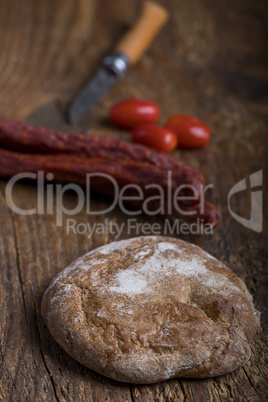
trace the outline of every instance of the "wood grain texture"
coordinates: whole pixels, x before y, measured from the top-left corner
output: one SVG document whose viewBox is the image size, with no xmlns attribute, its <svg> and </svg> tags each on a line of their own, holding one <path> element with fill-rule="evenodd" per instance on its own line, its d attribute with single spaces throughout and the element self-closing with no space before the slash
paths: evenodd
<svg viewBox="0 0 268 402">
<path fill-rule="evenodd" d="M 265 221 L 263 232 L 258 234 L 244 227 L 233 219 L 228 210 L 227 203 L 228 192 L 234 184 L 258 170 L 267 168 L 267 59 L 266 40 L 267 1 L 263 0 L 227 1 L 170 0 L 159 2 L 167 7 L 172 17 L 169 23 L 139 63 L 105 95 L 88 116 L 88 126 L 75 128 L 75 132 L 90 127 L 87 131 L 129 138 L 129 133 L 112 128 L 107 122 L 109 107 L 117 101 L 127 97 L 149 98 L 159 103 L 162 112 L 161 123 L 170 115 L 178 113 L 192 114 L 205 120 L 213 128 L 213 138 L 208 147 L 199 150 L 176 152 L 175 156 L 200 169 L 207 179 L 214 187 L 209 194 L 210 199 L 220 208 L 222 219 L 220 227 L 211 236 L 179 235 L 182 239 L 195 243 L 225 263 L 246 282 L 262 315 L 262 331 L 257 335 L 252 348 L 252 358 L 244 367 L 231 374 L 214 379 L 194 380 L 173 380 L 150 386 L 136 386 L 117 383 L 87 369 L 70 358 L 51 337 L 40 314 L 40 301 L 44 291 L 56 273 L 76 258 L 90 249 L 114 240 L 115 234 L 78 235 L 67 232 L 67 221 L 69 217 L 65 215 L 62 227 L 57 227 L 55 214 L 24 216 L 15 214 L 8 208 L 5 198 L 6 181 L 0 182 L 0 300 L 2 311 L 0 317 L 0 400 L 39 401 L 262 401 L 268 400 L 266 347 L 267 329 L 267 226 Z M 70 129 L 63 116 L 69 101 L 93 73 L 102 56 L 114 46 L 120 36 L 137 15 L 142 1 L 120 0 L 113 2 L 109 0 L 45 0 L 0 0 L 0 115 L 50 127 Z M 21 183 L 15 186 L 14 201 L 23 208 L 35 208 L 37 191 L 35 184 Z M 108 219 L 120 224 L 127 221 L 127 217 L 116 208 L 107 215 L 89 216 L 84 209 L 75 218 L 77 222 L 94 224 Z M 232 208 L 242 216 L 249 217 L 250 195 L 248 190 L 233 198 Z M 93 196 L 92 201 L 95 210 L 109 206 L 106 198 Z M 64 197 L 65 206 L 71 208 L 77 200 L 71 193 Z M 158 222 L 158 217 L 139 217 L 139 222 Z M 125 227 L 119 239 L 135 236 L 134 232 L 127 233 Z"/>
</svg>

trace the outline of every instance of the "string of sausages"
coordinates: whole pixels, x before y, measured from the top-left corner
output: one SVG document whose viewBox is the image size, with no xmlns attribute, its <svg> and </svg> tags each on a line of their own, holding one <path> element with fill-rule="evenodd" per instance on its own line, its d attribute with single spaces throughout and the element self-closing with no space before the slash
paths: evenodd
<svg viewBox="0 0 268 402">
<path fill-rule="evenodd" d="M 219 213 L 215 206 L 207 202 L 200 208 L 205 182 L 204 178 L 198 170 L 166 154 L 158 152 L 144 146 L 128 142 L 117 138 L 92 135 L 83 135 L 51 130 L 44 127 L 36 127 L 12 120 L 0 119 L 0 178 L 10 178 L 18 173 L 43 171 L 45 174 L 52 173 L 54 177 L 54 181 L 60 183 L 74 183 L 86 186 L 87 174 L 92 173 L 103 173 L 102 177 L 96 175 L 95 179 L 91 179 L 90 184 L 93 190 L 108 196 L 114 196 L 114 189 L 109 180 L 105 179 L 105 175 L 110 176 L 115 180 L 120 189 L 130 184 L 135 184 L 143 191 L 144 199 L 150 199 L 150 210 L 155 211 L 160 210 L 160 201 L 157 197 L 157 189 L 149 184 L 155 183 L 162 188 L 166 203 L 168 194 L 172 194 L 181 186 L 178 204 L 180 209 L 172 207 L 172 215 L 182 217 L 191 222 L 200 219 L 214 227 L 219 223 Z M 124 193 L 124 197 L 132 198 L 130 202 L 133 207 L 138 208 L 142 207 L 142 201 L 135 197 L 133 187 L 129 186 Z"/>
</svg>

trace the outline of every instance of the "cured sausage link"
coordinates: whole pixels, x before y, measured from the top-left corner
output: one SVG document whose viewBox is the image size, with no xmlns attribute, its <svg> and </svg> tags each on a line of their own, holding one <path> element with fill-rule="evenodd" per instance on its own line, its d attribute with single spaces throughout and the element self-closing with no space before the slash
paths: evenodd
<svg viewBox="0 0 268 402">
<path fill-rule="evenodd" d="M 124 190 L 123 197 L 132 199 L 127 201 L 132 207 L 141 209 L 144 205 L 144 201 L 147 201 L 147 212 L 151 214 L 157 211 L 163 215 L 171 214 L 178 217 L 182 217 L 191 222 L 201 220 L 214 226 L 218 225 L 219 219 L 219 214 L 216 208 L 212 204 L 205 202 L 202 207 L 202 204 L 194 205 L 183 205 L 178 202 L 176 208 L 173 199 L 176 189 L 176 185 L 165 176 L 160 168 L 149 164 L 129 160 L 121 159 L 116 161 L 105 158 L 99 158 L 79 157 L 75 155 L 67 155 L 63 154 L 57 155 L 23 154 L 0 149 L 0 177 L 5 178 L 10 178 L 19 173 L 29 172 L 33 173 L 44 172 L 45 178 L 48 173 L 53 173 L 53 181 L 60 183 L 74 183 L 84 186 L 90 184 L 91 189 L 100 193 L 113 197 L 115 196 L 115 187 L 116 185 L 122 198 L 122 189 Z M 171 197 L 170 207 L 166 204 L 170 201 L 170 193 Z M 162 202 L 159 193 L 164 197 Z M 152 183 L 157 184 L 157 186 L 151 186 Z M 90 176 L 90 182 L 87 181 Z M 141 192 L 136 189 L 139 188 Z"/>
</svg>

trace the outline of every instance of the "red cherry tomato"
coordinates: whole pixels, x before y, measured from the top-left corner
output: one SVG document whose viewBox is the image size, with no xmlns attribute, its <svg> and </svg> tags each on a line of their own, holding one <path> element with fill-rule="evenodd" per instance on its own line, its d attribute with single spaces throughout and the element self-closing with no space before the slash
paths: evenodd
<svg viewBox="0 0 268 402">
<path fill-rule="evenodd" d="M 169 153 L 173 151 L 177 146 L 177 139 L 176 134 L 167 128 L 158 126 L 153 124 L 146 124 L 135 127 L 132 131 L 132 139 L 136 142 L 147 146 L 162 152 Z"/>
<path fill-rule="evenodd" d="M 130 129 L 140 124 L 148 123 L 148 124 L 157 122 L 159 118 L 159 108 L 154 102 L 146 100 L 132 99 L 127 99 L 118 103 L 111 108 L 110 113 L 110 118 L 113 124 L 121 128 Z"/>
<path fill-rule="evenodd" d="M 209 141 L 211 136 L 211 132 L 209 127 L 200 120 L 192 116 L 186 115 L 176 115 L 171 117 L 166 121 L 165 127 L 175 132 L 177 136 L 179 148 L 193 148 L 202 147 L 206 145 Z"/>
</svg>

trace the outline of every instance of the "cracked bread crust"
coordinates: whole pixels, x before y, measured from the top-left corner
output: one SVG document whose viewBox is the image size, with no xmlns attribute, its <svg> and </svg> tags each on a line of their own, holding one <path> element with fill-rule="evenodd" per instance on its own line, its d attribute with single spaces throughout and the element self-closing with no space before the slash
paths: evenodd
<svg viewBox="0 0 268 402">
<path fill-rule="evenodd" d="M 233 371 L 248 361 L 250 357 L 250 343 L 259 326 L 259 314 L 254 308 L 251 297 L 244 283 L 224 265 L 195 245 L 168 237 L 156 236 L 154 237 L 141 237 L 108 244 L 88 253 L 63 270 L 53 281 L 43 296 L 42 305 L 42 314 L 53 337 L 72 357 L 84 365 L 104 375 L 119 381 L 135 383 L 154 383 L 176 377 L 209 377 L 221 375 Z"/>
</svg>

